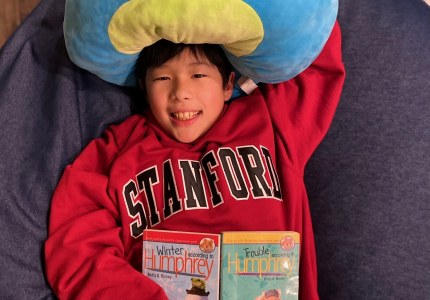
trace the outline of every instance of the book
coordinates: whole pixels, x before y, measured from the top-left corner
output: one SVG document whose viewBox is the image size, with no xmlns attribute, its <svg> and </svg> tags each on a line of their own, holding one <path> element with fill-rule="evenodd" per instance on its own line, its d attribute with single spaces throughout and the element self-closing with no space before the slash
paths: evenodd
<svg viewBox="0 0 430 300">
<path fill-rule="evenodd" d="M 283 300 L 298 299 L 299 277 L 299 265 L 300 235 L 296 232 L 285 232 L 223 232 L 221 239 L 221 257 L 222 261 L 220 291 L 220 299 L 225 300 Z"/>
<path fill-rule="evenodd" d="M 220 234 L 213 234 L 156 230 L 148 229 L 143 231 L 143 244 L 142 273 L 158 283 L 163 289 L 170 300 L 219 300 L 220 262 Z"/>
</svg>

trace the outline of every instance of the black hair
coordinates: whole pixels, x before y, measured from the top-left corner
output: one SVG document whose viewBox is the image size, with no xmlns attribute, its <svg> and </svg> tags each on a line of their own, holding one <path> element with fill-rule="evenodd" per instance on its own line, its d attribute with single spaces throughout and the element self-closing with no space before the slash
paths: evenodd
<svg viewBox="0 0 430 300">
<path fill-rule="evenodd" d="M 136 78 L 140 79 L 144 82 L 147 70 L 152 67 L 158 67 L 181 53 L 186 49 L 189 49 L 192 54 L 196 58 L 203 57 L 207 58 L 212 65 L 217 68 L 221 75 L 223 80 L 223 87 L 225 88 L 228 82 L 232 69 L 231 65 L 220 46 L 213 44 L 193 44 L 175 43 L 162 39 L 152 45 L 144 48 L 139 55 L 135 71 Z M 144 92 L 146 89 L 144 84 L 143 84 Z"/>
</svg>

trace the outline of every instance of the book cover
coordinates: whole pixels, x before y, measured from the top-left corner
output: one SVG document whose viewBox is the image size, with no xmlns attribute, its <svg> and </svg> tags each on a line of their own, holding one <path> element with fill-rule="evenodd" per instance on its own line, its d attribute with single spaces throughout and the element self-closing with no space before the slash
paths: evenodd
<svg viewBox="0 0 430 300">
<path fill-rule="evenodd" d="M 222 253 L 221 282 L 220 299 L 225 300 L 287 300 L 298 299 L 299 277 L 299 263 L 300 237 L 298 232 L 224 232 L 221 239 L 222 245 Z"/>
<path fill-rule="evenodd" d="M 144 274 L 159 284 L 164 290 L 168 298 L 172 300 L 215 300 L 219 299 L 220 255 L 220 235 L 216 234 L 212 234 L 157 230 L 152 230 L 148 229 L 143 232 L 143 248 L 142 271 Z"/>
</svg>

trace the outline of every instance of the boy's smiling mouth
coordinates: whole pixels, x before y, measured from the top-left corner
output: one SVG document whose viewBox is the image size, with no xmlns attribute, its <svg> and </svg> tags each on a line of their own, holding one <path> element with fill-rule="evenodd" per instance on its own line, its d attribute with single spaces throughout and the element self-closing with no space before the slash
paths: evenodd
<svg viewBox="0 0 430 300">
<path fill-rule="evenodd" d="M 170 114 L 175 120 L 178 120 L 183 121 L 192 119 L 196 117 L 201 114 L 201 111 L 183 111 L 179 112 L 174 112 Z"/>
</svg>

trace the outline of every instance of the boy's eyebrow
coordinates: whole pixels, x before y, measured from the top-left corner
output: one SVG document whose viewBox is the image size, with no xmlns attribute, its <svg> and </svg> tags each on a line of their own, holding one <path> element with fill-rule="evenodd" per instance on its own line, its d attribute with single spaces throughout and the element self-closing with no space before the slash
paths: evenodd
<svg viewBox="0 0 430 300">
<path fill-rule="evenodd" d="M 196 62 L 189 63 L 188 66 L 192 66 L 205 65 L 210 67 L 211 65 L 209 63 L 201 61 L 194 61 Z M 168 66 L 164 64 L 161 65 L 156 67 L 156 68 L 161 69 L 163 68 L 167 68 Z"/>
<path fill-rule="evenodd" d="M 199 65 L 203 65 L 210 66 L 207 62 L 197 61 L 191 63 L 189 63 L 189 66 Z"/>
</svg>

